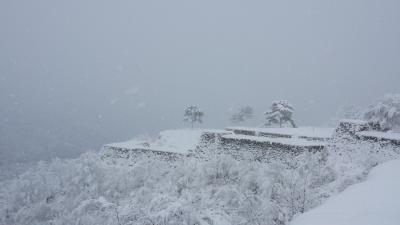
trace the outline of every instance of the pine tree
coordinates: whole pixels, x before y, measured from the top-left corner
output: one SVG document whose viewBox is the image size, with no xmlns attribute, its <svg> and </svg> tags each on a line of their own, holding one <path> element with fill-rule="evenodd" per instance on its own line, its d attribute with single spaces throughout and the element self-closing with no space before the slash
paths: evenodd
<svg viewBox="0 0 400 225">
<path fill-rule="evenodd" d="M 203 113 L 197 106 L 189 106 L 185 109 L 184 114 L 184 122 L 187 122 L 191 124 L 191 127 L 192 129 L 195 123 L 202 123 L 203 121 L 202 119 L 204 115 L 204 111 Z"/>
<path fill-rule="evenodd" d="M 270 126 L 275 124 L 279 124 L 280 128 L 281 127 L 286 124 L 290 124 L 292 127 L 296 127 L 296 126 L 293 119 L 292 118 L 294 110 L 293 106 L 287 101 L 285 100 L 281 100 L 279 101 L 275 101 L 273 102 L 271 108 L 270 106 L 270 111 L 266 112 L 266 126 Z"/>
<path fill-rule="evenodd" d="M 254 118 L 253 117 L 253 108 L 249 106 L 245 106 L 247 107 L 243 107 L 239 108 L 238 112 L 237 112 L 232 115 L 230 120 L 234 123 L 240 123 L 246 121 L 248 119 Z"/>
</svg>

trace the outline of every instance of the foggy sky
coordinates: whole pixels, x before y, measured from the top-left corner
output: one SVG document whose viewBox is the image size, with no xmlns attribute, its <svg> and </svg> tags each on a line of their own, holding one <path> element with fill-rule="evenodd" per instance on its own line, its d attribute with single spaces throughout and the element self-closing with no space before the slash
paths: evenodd
<svg viewBox="0 0 400 225">
<path fill-rule="evenodd" d="M 263 114 L 273 100 L 287 99 L 296 107 L 295 119 L 301 125 L 326 125 L 340 106 L 352 104 L 364 106 L 386 93 L 399 92 L 400 76 L 400 4 L 399 0 L 286 1 L 187 0 L 153 1 L 120 0 L 112 1 L 63 0 L 0 0 L 0 153 L 28 158 L 36 152 L 51 152 L 52 156 L 68 156 L 90 149 L 96 149 L 104 143 L 123 140 L 144 133 L 152 134 L 162 129 L 183 127 L 182 118 L 184 106 L 191 104 L 199 105 L 206 113 L 204 127 L 220 128 L 229 125 L 230 109 L 243 105 L 253 106 L 257 115 L 253 125 L 262 124 Z"/>
</svg>

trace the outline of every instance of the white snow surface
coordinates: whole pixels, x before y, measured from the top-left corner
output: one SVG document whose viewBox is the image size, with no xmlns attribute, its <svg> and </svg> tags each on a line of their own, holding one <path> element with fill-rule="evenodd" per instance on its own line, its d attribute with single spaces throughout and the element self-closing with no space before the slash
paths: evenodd
<svg viewBox="0 0 400 225">
<path fill-rule="evenodd" d="M 380 139 L 395 140 L 399 140 L 400 142 L 400 133 L 396 132 L 388 132 L 370 131 L 364 131 L 360 132 L 357 132 L 357 135 L 362 136 L 368 137 L 372 137 Z"/>
<path fill-rule="evenodd" d="M 178 129 L 174 130 L 166 130 L 161 132 L 156 140 L 151 141 L 147 140 L 141 140 L 135 139 L 124 142 L 107 144 L 105 147 L 110 147 L 135 150 L 136 149 L 142 149 L 146 150 L 155 151 L 169 152 L 181 154 L 188 154 L 191 150 L 195 150 L 198 145 L 199 145 L 201 136 L 204 132 L 225 133 L 227 131 L 219 130 L 190 129 Z"/>
<path fill-rule="evenodd" d="M 228 127 L 227 130 L 237 130 L 250 131 L 254 131 L 257 133 L 267 133 L 276 134 L 289 135 L 295 137 L 308 137 L 325 138 L 329 138 L 333 135 L 335 128 L 323 127 L 309 127 L 287 128 L 265 128 L 243 127 Z"/>
<path fill-rule="evenodd" d="M 369 175 L 366 181 L 355 185 L 351 186 L 340 194 L 329 199 L 322 205 L 294 219 L 291 225 L 396 225 L 400 224 L 400 158 L 380 165 L 373 169 Z"/>
</svg>

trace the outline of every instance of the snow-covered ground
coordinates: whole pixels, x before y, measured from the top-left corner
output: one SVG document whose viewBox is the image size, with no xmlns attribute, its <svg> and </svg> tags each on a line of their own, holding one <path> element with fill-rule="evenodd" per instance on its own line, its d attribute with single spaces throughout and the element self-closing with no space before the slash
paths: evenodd
<svg viewBox="0 0 400 225">
<path fill-rule="evenodd" d="M 105 145 L 106 148 L 115 148 L 131 150 L 136 150 L 136 149 L 153 151 L 177 153 L 185 155 L 194 150 L 199 145 L 202 134 L 206 132 L 215 133 L 220 133 L 224 138 L 231 139 L 237 139 L 274 144 L 280 144 L 292 146 L 302 146 L 306 147 L 321 146 L 327 145 L 327 143 L 320 141 L 310 141 L 300 137 L 313 137 L 326 138 L 332 136 L 333 128 L 314 128 L 310 127 L 294 128 L 251 128 L 241 127 L 239 128 L 227 128 L 227 130 L 216 130 L 194 129 L 187 129 L 167 130 L 160 132 L 158 138 L 153 140 L 140 138 L 133 139 L 125 142 L 113 143 Z M 278 138 L 255 136 L 234 134 L 228 130 L 232 129 L 236 129 L 260 132 L 264 132 L 278 134 L 284 134 L 292 136 L 292 138 Z"/>
<path fill-rule="evenodd" d="M 226 131 L 220 130 L 189 129 L 178 129 L 174 130 L 167 130 L 160 132 L 158 138 L 154 140 L 147 140 L 135 139 L 124 142 L 107 144 L 105 147 L 117 148 L 126 149 L 140 149 L 156 151 L 169 152 L 181 154 L 187 154 L 191 151 L 196 149 L 196 148 L 200 143 L 201 135 L 206 132 L 221 133 L 226 133 Z"/>
<path fill-rule="evenodd" d="M 400 160 L 397 159 L 378 166 L 371 171 L 366 181 L 355 185 L 351 186 L 340 194 L 331 198 L 325 203 L 317 208 L 297 217 L 290 225 L 396 225 L 400 224 Z"/>
<path fill-rule="evenodd" d="M 107 144 L 106 147 L 111 147 L 127 149 L 144 149 L 176 153 L 183 154 L 187 154 L 190 150 L 194 150 L 199 143 L 201 135 L 203 132 L 203 130 L 197 129 L 184 129 L 180 130 L 168 130 L 160 132 L 159 137 L 155 140 L 131 140 L 124 142 Z"/>
<path fill-rule="evenodd" d="M 288 135 L 294 137 L 299 137 L 324 138 L 328 138 L 332 137 L 333 134 L 335 129 L 333 128 L 319 127 L 309 127 L 287 128 L 266 128 L 244 127 L 228 127 L 227 130 L 234 130 L 249 131 L 253 131 L 257 133 L 266 133 L 273 134 Z"/>
</svg>

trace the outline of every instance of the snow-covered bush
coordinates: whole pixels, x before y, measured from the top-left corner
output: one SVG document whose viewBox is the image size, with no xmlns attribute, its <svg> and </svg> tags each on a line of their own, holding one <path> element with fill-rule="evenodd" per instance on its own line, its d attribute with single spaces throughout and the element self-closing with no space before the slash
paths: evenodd
<svg viewBox="0 0 400 225">
<path fill-rule="evenodd" d="M 98 154 L 90 153 L 73 160 L 55 160 L 49 163 L 41 163 L 16 179 L 2 182 L 0 192 L 1 211 L 0 224 L 83 224 L 87 225 L 94 224 L 208 224 L 208 221 L 225 221 L 230 223 L 249 224 L 256 220 L 263 221 L 269 219 L 268 206 L 262 199 L 268 199 L 270 185 L 263 175 L 267 169 L 267 165 L 245 163 L 236 161 L 229 157 L 224 157 L 208 162 L 195 159 L 181 160 L 170 162 L 145 158 L 138 160 L 132 166 L 128 161 L 124 160 L 110 162 L 101 158 Z"/>
<path fill-rule="evenodd" d="M 379 124 L 382 129 L 387 130 L 393 130 L 400 131 L 400 94 L 389 94 L 380 99 L 375 103 L 369 106 L 366 110 L 364 114 L 364 119 L 371 122 Z"/>
<path fill-rule="evenodd" d="M 389 146 L 372 145 L 366 142 L 355 142 L 343 143 L 336 140 L 326 151 L 314 153 L 305 152 L 285 159 L 278 159 L 268 163 L 243 160 L 234 160 L 230 155 L 218 154 L 210 155 L 207 159 L 187 158 L 180 158 L 173 161 L 168 161 L 146 157 L 138 158 L 134 160 L 115 157 L 104 157 L 105 153 L 87 153 L 76 159 L 64 160 L 57 159 L 50 162 L 43 162 L 32 168 L 17 178 L 0 182 L 0 225 L 44 225 L 48 224 L 57 225 L 81 224 L 88 225 L 116 224 L 121 225 L 174 224 L 230 224 L 234 225 L 255 224 L 266 224 L 277 225 L 287 224 L 296 214 L 304 212 L 321 203 L 326 198 L 363 179 L 369 169 L 381 162 L 397 157 L 399 151 Z"/>
<path fill-rule="evenodd" d="M 335 180 L 335 173 L 326 163 L 326 159 L 324 153 L 312 153 L 306 152 L 298 156 L 284 165 L 277 165 L 275 169 L 273 183 L 273 190 L 271 198 L 278 208 L 281 209 L 280 217 L 284 216 L 286 222 L 298 213 L 302 213 L 319 204 L 324 199 L 322 195 L 325 191 L 324 186 Z"/>
</svg>

